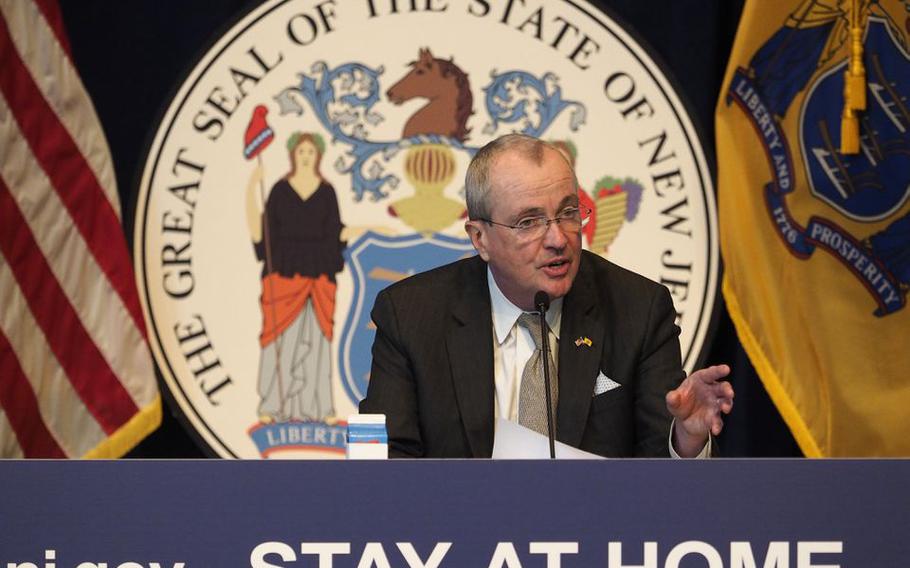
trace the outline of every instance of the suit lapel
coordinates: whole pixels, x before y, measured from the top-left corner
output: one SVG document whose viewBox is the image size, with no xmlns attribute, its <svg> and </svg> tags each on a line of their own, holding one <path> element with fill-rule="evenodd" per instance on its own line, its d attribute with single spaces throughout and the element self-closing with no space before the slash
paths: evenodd
<svg viewBox="0 0 910 568">
<path fill-rule="evenodd" d="M 559 397 L 557 417 L 557 435 L 560 441 L 577 447 L 581 442 L 588 416 L 597 376 L 601 370 L 601 361 L 610 361 L 609 346 L 605 340 L 606 315 L 596 300 L 598 296 L 590 269 L 583 255 L 578 274 L 571 290 L 563 302 L 559 348 Z M 576 339 L 590 339 L 590 346 L 585 341 L 576 345 Z"/>
<path fill-rule="evenodd" d="M 490 298 L 486 278 L 486 265 L 479 258 L 467 267 L 467 278 L 463 281 L 453 308 L 446 339 L 450 366 L 460 413 L 473 457 L 491 457 L 494 432 L 494 386 L 492 322 Z"/>
</svg>

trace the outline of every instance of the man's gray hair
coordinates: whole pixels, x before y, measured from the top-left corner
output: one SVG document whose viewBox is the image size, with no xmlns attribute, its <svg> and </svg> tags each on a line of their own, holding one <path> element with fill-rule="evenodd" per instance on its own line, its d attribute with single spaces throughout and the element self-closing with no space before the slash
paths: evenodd
<svg viewBox="0 0 910 568">
<path fill-rule="evenodd" d="M 488 196 L 491 186 L 490 170 L 497 157 L 508 151 L 516 151 L 525 158 L 537 165 L 542 163 L 545 149 L 550 149 L 559 153 L 558 149 L 553 145 L 533 137 L 522 134 L 507 134 L 488 143 L 475 154 L 468 167 L 465 178 L 465 190 L 468 216 L 470 220 L 485 219 L 490 219 Z"/>
</svg>

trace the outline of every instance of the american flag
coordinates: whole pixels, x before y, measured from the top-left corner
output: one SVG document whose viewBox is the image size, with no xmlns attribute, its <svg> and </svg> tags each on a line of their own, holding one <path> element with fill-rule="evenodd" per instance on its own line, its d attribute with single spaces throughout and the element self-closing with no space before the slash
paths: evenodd
<svg viewBox="0 0 910 568">
<path fill-rule="evenodd" d="M 0 457 L 120 457 L 160 424 L 161 406 L 130 258 L 121 224 L 119 199 L 109 150 L 92 104 L 74 67 L 59 7 L 54 0 L 0 0 Z"/>
</svg>

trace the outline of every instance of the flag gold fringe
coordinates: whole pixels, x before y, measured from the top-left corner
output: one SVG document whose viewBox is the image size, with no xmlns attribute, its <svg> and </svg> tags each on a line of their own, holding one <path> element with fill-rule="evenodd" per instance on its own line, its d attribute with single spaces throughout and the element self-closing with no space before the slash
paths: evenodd
<svg viewBox="0 0 910 568">
<path fill-rule="evenodd" d="M 107 459 L 120 458 L 133 448 L 143 439 L 160 426 L 162 417 L 162 406 L 160 393 L 152 402 L 138 412 L 123 426 L 83 456 L 84 459 Z"/>
</svg>

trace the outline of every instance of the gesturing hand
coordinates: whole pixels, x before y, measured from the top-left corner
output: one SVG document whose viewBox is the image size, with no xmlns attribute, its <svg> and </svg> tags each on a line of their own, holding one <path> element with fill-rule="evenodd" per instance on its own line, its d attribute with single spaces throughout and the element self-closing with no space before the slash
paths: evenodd
<svg viewBox="0 0 910 568">
<path fill-rule="evenodd" d="M 692 457 L 699 453 L 707 441 L 709 433 L 716 435 L 720 433 L 723 427 L 722 413 L 729 414 L 733 405 L 734 391 L 729 383 L 721 380 L 729 374 L 730 368 L 726 365 L 718 365 L 696 371 L 682 382 L 679 387 L 666 394 L 666 402 L 668 410 L 675 417 L 674 438 L 674 446 L 681 457 Z"/>
</svg>

